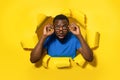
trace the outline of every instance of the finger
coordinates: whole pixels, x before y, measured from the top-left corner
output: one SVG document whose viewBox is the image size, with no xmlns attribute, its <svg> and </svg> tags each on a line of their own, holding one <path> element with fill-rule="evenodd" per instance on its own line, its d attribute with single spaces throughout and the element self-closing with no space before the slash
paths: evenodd
<svg viewBox="0 0 120 80">
<path fill-rule="evenodd" d="M 73 33 L 74 32 L 74 28 L 73 27 L 69 27 L 69 30 Z"/>
<path fill-rule="evenodd" d="M 48 31 L 54 31 L 54 30 L 51 26 L 50 28 L 49 26 Z"/>
<path fill-rule="evenodd" d="M 69 23 L 68 27 L 70 31 L 71 28 L 71 25 Z"/>
<path fill-rule="evenodd" d="M 51 32 L 54 33 L 54 29 L 52 29 Z"/>
<path fill-rule="evenodd" d="M 50 35 L 52 35 L 54 32 L 54 30 L 52 30 L 47 33 Z"/>
<path fill-rule="evenodd" d="M 46 24 L 43 31 L 46 32 L 47 30 L 47 26 Z"/>
<path fill-rule="evenodd" d="M 73 23 L 73 27 L 74 25 L 78 30 L 79 28 L 79 26 L 77 24 Z"/>
<path fill-rule="evenodd" d="M 74 31 L 76 31 L 77 28 L 76 27 L 74 24 L 71 24 L 71 29 Z"/>
<path fill-rule="evenodd" d="M 50 30 L 53 31 L 54 29 L 54 27 L 51 23 L 50 25 Z"/>
<path fill-rule="evenodd" d="M 44 32 L 46 32 L 50 31 L 50 24 L 46 24 L 48 25 L 45 25 L 44 30 Z"/>
<path fill-rule="evenodd" d="M 50 25 L 48 23 L 45 27 L 47 32 L 50 31 Z"/>
<path fill-rule="evenodd" d="M 68 27 L 71 32 L 73 30 L 71 26 L 71 23 Z"/>
<path fill-rule="evenodd" d="M 53 25 L 52 24 L 48 24 L 47 27 L 47 31 L 49 31 L 53 30 Z"/>
<path fill-rule="evenodd" d="M 53 25 L 52 24 L 48 24 L 47 27 L 53 28 Z"/>
</svg>

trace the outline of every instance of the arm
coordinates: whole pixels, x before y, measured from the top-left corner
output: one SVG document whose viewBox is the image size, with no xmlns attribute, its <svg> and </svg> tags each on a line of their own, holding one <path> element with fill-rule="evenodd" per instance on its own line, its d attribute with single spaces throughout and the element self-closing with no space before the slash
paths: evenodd
<svg viewBox="0 0 120 80">
<path fill-rule="evenodd" d="M 53 28 L 51 31 L 52 25 L 49 24 L 45 26 L 44 29 L 43 33 L 39 41 L 35 47 L 32 51 L 30 56 L 30 60 L 33 64 L 34 63 L 40 60 L 42 53 L 44 52 L 43 47 L 44 42 L 48 36 L 52 35 L 54 31 Z"/>
<path fill-rule="evenodd" d="M 81 53 L 85 60 L 89 61 L 90 63 L 93 59 L 93 52 L 92 51 L 84 39 L 81 33 L 79 28 L 76 24 L 72 23 L 69 27 L 70 27 L 70 31 L 75 35 L 76 35 L 76 36 L 79 40 L 81 43 L 82 47 L 77 50 Z"/>
</svg>

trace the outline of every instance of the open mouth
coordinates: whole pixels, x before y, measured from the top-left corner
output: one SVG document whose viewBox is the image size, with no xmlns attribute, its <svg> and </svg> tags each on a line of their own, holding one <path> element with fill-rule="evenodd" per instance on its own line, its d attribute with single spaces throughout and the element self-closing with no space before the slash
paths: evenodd
<svg viewBox="0 0 120 80">
<path fill-rule="evenodd" d="M 59 40 L 60 39 L 63 39 L 64 37 L 64 35 L 58 35 Z"/>
</svg>

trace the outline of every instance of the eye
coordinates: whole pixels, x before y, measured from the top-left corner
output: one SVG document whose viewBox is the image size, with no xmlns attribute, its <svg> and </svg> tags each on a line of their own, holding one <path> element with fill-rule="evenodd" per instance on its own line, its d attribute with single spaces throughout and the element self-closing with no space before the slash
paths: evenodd
<svg viewBox="0 0 120 80">
<path fill-rule="evenodd" d="M 63 26 L 63 29 L 67 29 L 67 26 Z"/>
<path fill-rule="evenodd" d="M 59 26 L 55 26 L 55 29 L 59 29 Z"/>
</svg>

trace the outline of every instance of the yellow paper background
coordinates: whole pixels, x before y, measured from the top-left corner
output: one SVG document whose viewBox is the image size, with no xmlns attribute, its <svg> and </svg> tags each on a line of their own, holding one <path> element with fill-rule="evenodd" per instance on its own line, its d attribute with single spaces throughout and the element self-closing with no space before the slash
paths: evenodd
<svg viewBox="0 0 120 80">
<path fill-rule="evenodd" d="M 120 2 L 117 0 L 1 0 L 0 3 L 0 80 L 120 80 L 120 75 L 119 77 L 120 69 L 120 53 L 119 48 L 120 42 L 120 36 L 119 38 L 120 32 Z M 20 41 L 25 38 L 29 38 L 32 34 L 33 36 L 36 29 L 37 22 L 36 19 L 38 13 L 46 13 L 44 14 L 49 15 L 52 13 L 56 12 L 60 9 L 66 9 L 66 8 L 79 10 L 83 12 L 87 15 L 87 28 L 91 30 L 100 32 L 100 41 L 99 48 L 94 51 L 95 56 L 95 60 L 94 63 L 88 64 L 87 65 L 87 66 L 83 68 L 76 66 L 71 69 L 60 69 L 58 70 L 46 69 L 42 67 L 37 67 L 29 61 L 30 53 L 29 51 L 24 51 L 20 45 Z"/>
</svg>

